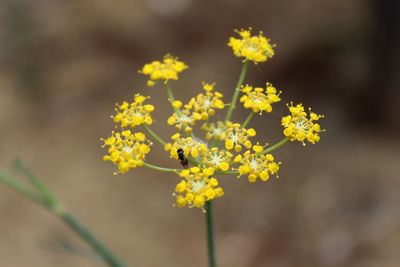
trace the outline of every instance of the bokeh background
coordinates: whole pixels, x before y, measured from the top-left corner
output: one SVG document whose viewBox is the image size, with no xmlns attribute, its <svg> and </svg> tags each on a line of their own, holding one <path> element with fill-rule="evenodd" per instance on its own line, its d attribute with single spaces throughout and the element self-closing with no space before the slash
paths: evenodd
<svg viewBox="0 0 400 267">
<path fill-rule="evenodd" d="M 285 112 L 284 101 L 300 101 L 326 116 L 321 125 L 327 129 L 318 145 L 288 144 L 274 153 L 283 164 L 278 178 L 265 183 L 250 184 L 245 180 L 226 176 L 222 182 L 227 195 L 215 203 L 216 237 L 219 266 L 274 266 L 278 267 L 305 266 L 329 267 L 344 266 L 367 267 L 400 266 L 400 200 L 399 85 L 400 55 L 398 1 L 328 0 L 269 1 L 219 0 L 212 1 L 178 0 L 115 1 L 101 0 L 0 0 L 0 167 L 9 170 L 13 159 L 20 156 L 59 197 L 64 205 L 131 266 L 206 266 L 204 217 L 200 210 L 172 208 L 173 198 L 171 194 L 177 180 L 174 175 L 162 174 L 145 169 L 137 169 L 125 175 L 112 176 L 113 166 L 101 160 L 103 153 L 99 139 L 108 135 L 113 126 L 110 116 L 117 101 L 129 100 L 136 91 L 150 95 L 156 106 L 154 129 L 167 139 L 171 131 L 164 122 L 170 112 L 162 87 L 145 88 L 146 79 L 136 72 L 144 63 L 160 58 L 167 52 L 177 55 L 191 67 L 173 85 L 175 94 L 184 101 L 200 90 L 202 81 L 216 82 L 218 88 L 228 95 L 232 92 L 241 67 L 240 59 L 234 58 L 226 43 L 235 28 L 252 26 L 255 31 L 262 30 L 277 46 L 276 57 L 266 63 L 251 67 L 247 81 L 260 86 L 269 80 L 283 92 L 283 102 L 276 106 L 274 113 L 253 120 L 251 124 L 270 145 L 281 139 L 280 116 Z M 100 262 L 82 254 L 89 250 L 74 233 L 46 211 L 0 185 L 0 267 L 42 266 L 102 266 Z M 155 147 L 148 160 L 164 166 L 178 167 L 160 147 Z M 60 242 L 66 242 L 83 252 L 69 253 L 60 249 Z M 239 108 L 233 116 L 240 122 L 248 113 Z"/>
</svg>

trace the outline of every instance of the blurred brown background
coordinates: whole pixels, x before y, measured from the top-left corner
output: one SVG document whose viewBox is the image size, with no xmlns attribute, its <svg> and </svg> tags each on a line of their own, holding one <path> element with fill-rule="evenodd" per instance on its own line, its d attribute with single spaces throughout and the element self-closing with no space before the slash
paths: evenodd
<svg viewBox="0 0 400 267">
<path fill-rule="evenodd" d="M 109 1 L 105 0 L 0 0 L 0 166 L 9 170 L 11 161 L 18 155 L 41 177 L 71 211 L 130 266 L 206 266 L 204 219 L 199 209 L 172 209 L 173 198 L 171 194 L 177 179 L 174 175 L 165 175 L 145 169 L 137 169 L 125 175 L 112 176 L 113 166 L 103 161 L 99 138 L 108 135 L 113 126 L 109 117 L 116 101 L 128 100 L 135 92 L 149 94 L 157 107 L 154 128 L 167 139 L 170 132 L 165 123 L 169 109 L 162 87 L 145 88 L 146 79 L 136 72 L 144 63 L 160 58 L 167 52 L 177 55 L 191 67 L 173 85 L 175 94 L 185 101 L 200 90 L 201 81 L 217 82 L 217 87 L 229 96 L 240 72 L 240 60 L 233 57 L 226 43 L 234 28 L 252 26 L 255 31 L 262 30 L 277 45 L 276 57 L 266 63 L 251 67 L 247 81 L 260 85 L 269 80 L 283 92 L 283 101 L 300 101 L 326 116 L 321 125 L 327 129 L 318 145 L 289 144 L 275 152 L 276 156 L 283 163 L 279 180 L 253 184 L 227 176 L 222 182 L 227 195 L 215 203 L 218 266 L 274 266 L 278 267 L 303 266 L 359 266 L 365 267 L 400 266 L 400 194 L 399 93 L 399 5 L 396 0 L 382 1 L 340 0 L 262 1 L 226 0 L 206 1 L 184 0 Z M 44 210 L 0 185 L 0 267 L 41 266 L 102 266 L 99 262 L 58 249 L 58 241 L 66 241 L 80 248 L 87 249 L 74 233 Z M 281 139 L 280 116 L 286 109 L 282 102 L 274 112 L 252 122 L 271 144 Z M 154 148 L 149 161 L 176 168 L 177 163 L 159 148 Z M 239 122 L 248 114 L 239 108 L 234 115 Z"/>
</svg>

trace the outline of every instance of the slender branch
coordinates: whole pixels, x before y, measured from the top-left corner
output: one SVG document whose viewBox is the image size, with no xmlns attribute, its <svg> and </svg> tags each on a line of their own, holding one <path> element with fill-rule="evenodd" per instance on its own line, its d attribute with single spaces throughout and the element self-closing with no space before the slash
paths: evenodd
<svg viewBox="0 0 400 267">
<path fill-rule="evenodd" d="M 218 171 L 214 174 L 219 175 L 225 175 L 236 174 L 240 173 L 236 170 L 229 170 L 225 171 Z"/>
<path fill-rule="evenodd" d="M 46 204 L 44 198 L 37 192 L 33 190 L 28 186 L 24 183 L 8 174 L 2 171 L 0 171 L 0 182 L 2 182 L 17 192 L 31 200 L 41 205 L 46 206 Z"/>
<path fill-rule="evenodd" d="M 66 212 L 60 216 L 60 217 L 65 223 L 77 233 L 87 242 L 91 245 L 94 250 L 102 257 L 104 261 L 108 263 L 109 266 L 114 267 L 123 267 L 125 266 L 119 259 L 114 256 L 112 252 L 99 241 L 91 233 L 91 232 L 82 225 L 79 222 L 74 216 L 67 212 Z"/>
<path fill-rule="evenodd" d="M 158 166 L 148 163 L 144 162 L 143 165 L 145 167 L 155 170 L 165 172 L 170 172 L 175 173 L 181 171 L 178 169 L 166 168 Z"/>
<path fill-rule="evenodd" d="M 233 96 L 225 118 L 225 122 L 229 121 L 231 119 L 232 113 L 234 109 L 236 106 L 236 104 L 240 91 L 242 85 L 246 76 L 249 64 L 249 61 L 245 61 L 243 64 L 243 66 L 234 92 Z"/>
<path fill-rule="evenodd" d="M 164 146 L 167 143 L 153 131 L 146 125 L 144 125 L 145 130 L 158 142 Z"/>
<path fill-rule="evenodd" d="M 286 136 L 284 139 L 265 150 L 261 152 L 261 154 L 265 154 L 273 152 L 273 151 L 287 143 L 289 140 Z"/>
<path fill-rule="evenodd" d="M 81 238 L 87 242 L 110 267 L 124 267 L 124 264 L 109 250 L 99 241 L 70 214 L 63 209 L 59 201 L 37 177 L 26 167 L 21 164 L 16 166 L 26 174 L 35 188 L 31 188 L 17 178 L 10 175 L 0 170 L 0 182 L 4 183 L 22 195 L 28 198 L 34 202 L 44 207 L 63 221 L 73 229 Z"/>
<path fill-rule="evenodd" d="M 253 117 L 255 113 L 252 111 L 251 111 L 245 120 L 242 125 L 243 128 L 247 128 L 246 127 Z"/>
<path fill-rule="evenodd" d="M 167 83 L 165 83 L 165 85 L 168 97 L 172 104 L 175 100 L 175 99 L 171 88 L 169 84 Z M 174 107 L 173 107 L 175 112 L 178 114 L 180 114 L 180 110 L 178 108 Z"/>
<path fill-rule="evenodd" d="M 206 228 L 207 235 L 207 239 L 208 257 L 209 267 L 216 267 L 216 260 L 215 245 L 214 236 L 213 221 L 212 206 L 212 202 L 208 200 L 205 204 Z"/>
</svg>

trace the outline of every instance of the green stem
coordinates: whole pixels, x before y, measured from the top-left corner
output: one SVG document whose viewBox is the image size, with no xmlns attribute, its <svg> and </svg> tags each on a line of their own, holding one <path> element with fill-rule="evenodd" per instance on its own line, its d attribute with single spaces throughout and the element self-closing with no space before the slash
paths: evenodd
<svg viewBox="0 0 400 267">
<path fill-rule="evenodd" d="M 114 267 L 123 267 L 125 266 L 119 259 L 114 256 L 112 252 L 93 236 L 90 231 L 80 224 L 74 216 L 66 212 L 59 217 L 81 237 L 98 253 L 109 266 Z"/>
<path fill-rule="evenodd" d="M 208 200 L 205 204 L 206 216 L 207 237 L 208 258 L 209 266 L 210 267 L 216 267 L 216 258 L 215 251 L 214 232 L 213 225 L 212 206 L 212 202 Z"/>
<path fill-rule="evenodd" d="M 238 174 L 238 171 L 234 170 L 228 170 L 226 171 L 218 171 L 214 174 L 219 175 L 225 175 L 234 174 Z"/>
<path fill-rule="evenodd" d="M 241 87 L 246 76 L 249 64 L 249 61 L 245 61 L 243 64 L 243 66 L 233 95 L 230 105 L 225 118 L 225 122 L 229 121 L 232 115 L 232 113 L 235 107 L 236 107 L 236 103 L 240 92 Z"/>
<path fill-rule="evenodd" d="M 155 170 L 165 172 L 171 172 L 175 173 L 179 171 L 179 169 L 166 168 L 157 166 L 149 163 L 144 162 L 143 165 L 145 167 Z"/>
<path fill-rule="evenodd" d="M 47 204 L 45 200 L 40 194 L 40 193 L 33 191 L 29 186 L 8 174 L 2 171 L 0 171 L 0 181 L 4 183 L 17 192 L 35 202 L 41 205 L 46 206 L 47 206 Z"/>
<path fill-rule="evenodd" d="M 144 127 L 149 134 L 158 142 L 164 146 L 167 143 L 161 138 L 153 131 L 146 125 L 144 125 Z"/>
<path fill-rule="evenodd" d="M 284 139 L 265 150 L 260 153 L 262 154 L 266 154 L 271 152 L 287 143 L 289 140 L 286 136 Z"/>
<path fill-rule="evenodd" d="M 250 113 L 245 120 L 242 125 L 243 128 L 247 128 L 246 127 L 251 120 L 255 113 L 252 111 Z"/>
<path fill-rule="evenodd" d="M 168 97 L 171 102 L 171 105 L 175 100 L 175 99 L 171 88 L 169 84 L 167 82 L 165 85 Z M 180 110 L 178 108 L 174 107 L 173 107 L 175 112 L 179 114 L 180 114 Z"/>
</svg>

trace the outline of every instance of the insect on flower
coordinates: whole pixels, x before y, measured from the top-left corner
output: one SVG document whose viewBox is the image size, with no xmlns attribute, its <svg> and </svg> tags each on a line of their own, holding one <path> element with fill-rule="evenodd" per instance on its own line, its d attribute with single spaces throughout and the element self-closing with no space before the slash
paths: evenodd
<svg viewBox="0 0 400 267">
<path fill-rule="evenodd" d="M 178 148 L 180 149 L 177 149 L 177 152 L 179 160 L 182 165 L 182 166 L 187 167 L 188 165 L 188 161 L 184 154 L 184 152 L 182 148 Z"/>
</svg>

